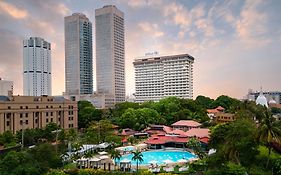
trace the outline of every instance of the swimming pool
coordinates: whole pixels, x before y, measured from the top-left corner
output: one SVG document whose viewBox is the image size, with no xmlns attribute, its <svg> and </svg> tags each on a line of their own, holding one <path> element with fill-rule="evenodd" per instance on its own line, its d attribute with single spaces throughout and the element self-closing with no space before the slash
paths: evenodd
<svg viewBox="0 0 281 175">
<path fill-rule="evenodd" d="M 164 164 L 169 160 L 172 162 L 176 163 L 177 161 L 181 159 L 185 159 L 188 160 L 192 158 L 196 158 L 197 156 L 189 152 L 183 151 L 173 150 L 165 151 L 161 150 L 163 151 L 152 151 L 142 152 L 143 156 L 143 162 L 140 163 L 140 165 L 148 165 L 152 163 L 150 162 L 154 162 L 158 164 L 159 165 Z M 122 156 L 119 162 L 125 159 L 131 160 L 132 165 L 136 165 L 136 161 L 132 161 L 133 154 L 127 154 Z"/>
</svg>

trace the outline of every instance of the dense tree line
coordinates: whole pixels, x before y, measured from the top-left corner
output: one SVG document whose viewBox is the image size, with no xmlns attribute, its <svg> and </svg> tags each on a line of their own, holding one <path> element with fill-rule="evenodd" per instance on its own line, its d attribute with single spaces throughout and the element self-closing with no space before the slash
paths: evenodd
<svg viewBox="0 0 281 175">
<path fill-rule="evenodd" d="M 145 128 L 151 124 L 162 124 L 169 125 L 179 120 L 187 120 L 185 119 L 195 120 L 202 123 L 208 123 L 209 119 L 207 115 L 206 109 L 215 108 L 221 106 L 225 108 L 227 112 L 235 112 L 238 108 L 240 104 L 239 100 L 222 95 L 215 100 L 202 96 L 198 96 L 196 100 L 188 99 L 181 99 L 174 97 L 170 97 L 163 99 L 158 102 L 149 101 L 141 104 L 130 102 L 125 102 L 116 104 L 114 109 L 110 109 L 104 110 L 96 109 L 90 102 L 84 101 L 80 101 L 78 106 L 79 110 L 78 122 L 79 128 L 87 128 L 92 121 L 109 120 L 113 124 L 115 124 L 123 128 L 129 128 L 137 130 L 141 130 Z"/>
</svg>

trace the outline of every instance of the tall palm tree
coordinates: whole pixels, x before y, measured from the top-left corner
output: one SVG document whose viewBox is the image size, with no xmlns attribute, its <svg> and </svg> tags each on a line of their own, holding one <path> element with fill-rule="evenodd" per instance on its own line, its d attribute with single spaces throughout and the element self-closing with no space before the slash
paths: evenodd
<svg viewBox="0 0 281 175">
<path fill-rule="evenodd" d="M 142 159 L 143 155 L 140 151 L 137 150 L 136 152 L 132 152 L 133 154 L 132 160 L 135 161 L 137 161 L 137 167 L 136 171 L 138 174 L 138 163 L 143 161 L 143 157 Z"/>
<path fill-rule="evenodd" d="M 117 160 L 120 160 L 121 156 L 122 158 L 120 151 L 118 150 L 113 149 L 110 153 L 111 154 L 111 158 L 114 159 L 115 167 L 117 164 Z"/>
<path fill-rule="evenodd" d="M 268 158 L 266 166 L 267 168 L 269 163 L 272 148 L 271 144 L 274 142 L 281 143 L 281 129 L 279 126 L 275 125 L 275 121 L 272 115 L 269 110 L 266 109 L 263 114 L 263 117 L 259 126 L 258 131 L 258 137 L 259 141 L 264 142 L 266 147 L 268 148 Z"/>
</svg>

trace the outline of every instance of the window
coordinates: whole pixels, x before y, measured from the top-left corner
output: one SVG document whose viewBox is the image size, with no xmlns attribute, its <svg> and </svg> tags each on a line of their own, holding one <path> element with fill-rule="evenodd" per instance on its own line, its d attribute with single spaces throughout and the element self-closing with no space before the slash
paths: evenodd
<svg viewBox="0 0 281 175">
<path fill-rule="evenodd" d="M 47 124 L 49 121 L 47 117 L 46 122 Z"/>
<path fill-rule="evenodd" d="M 11 106 L 8 106 L 8 109 L 11 109 Z"/>
<path fill-rule="evenodd" d="M 26 109 L 28 109 L 28 106 L 26 106 Z"/>
<path fill-rule="evenodd" d="M 50 112 L 50 116 L 53 116 L 53 112 Z"/>
<path fill-rule="evenodd" d="M 7 121 L 6 124 L 6 126 L 10 126 L 10 121 Z"/>
<path fill-rule="evenodd" d="M 26 119 L 25 124 L 28 125 L 28 120 L 27 121 Z"/>
<path fill-rule="evenodd" d="M 53 122 L 53 118 L 51 118 L 51 122 Z"/>
<path fill-rule="evenodd" d="M 20 109 L 23 109 L 23 106 L 20 106 Z"/>
<path fill-rule="evenodd" d="M 35 123 L 38 123 L 38 119 L 35 119 Z"/>
<path fill-rule="evenodd" d="M 46 116 L 49 116 L 49 114 L 50 113 L 46 112 Z"/>
<path fill-rule="evenodd" d="M 22 112 L 21 114 L 20 112 L 20 118 L 24 117 L 23 116 Z"/>
<path fill-rule="evenodd" d="M 36 106 L 36 109 L 39 109 L 39 106 Z"/>
<path fill-rule="evenodd" d="M 27 114 L 26 112 L 25 117 L 28 118 L 28 113 Z"/>
</svg>

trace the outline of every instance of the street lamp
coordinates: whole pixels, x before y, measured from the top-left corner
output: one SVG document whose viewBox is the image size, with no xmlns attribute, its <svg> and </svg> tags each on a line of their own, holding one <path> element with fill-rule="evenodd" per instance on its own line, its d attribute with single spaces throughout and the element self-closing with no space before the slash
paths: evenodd
<svg viewBox="0 0 281 175">
<path fill-rule="evenodd" d="M 24 124 L 25 124 L 27 123 L 22 120 L 21 122 L 22 124 L 22 136 L 21 149 L 25 148 L 24 147 Z"/>
<path fill-rule="evenodd" d="M 57 144 L 58 140 L 58 133 L 62 131 L 61 129 L 57 129 L 53 131 L 52 132 L 52 133 L 56 133 L 56 154 L 57 152 L 57 146 L 58 142 Z"/>
</svg>

